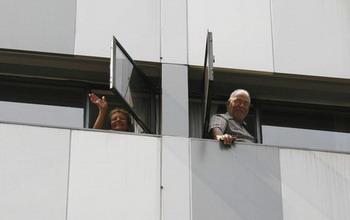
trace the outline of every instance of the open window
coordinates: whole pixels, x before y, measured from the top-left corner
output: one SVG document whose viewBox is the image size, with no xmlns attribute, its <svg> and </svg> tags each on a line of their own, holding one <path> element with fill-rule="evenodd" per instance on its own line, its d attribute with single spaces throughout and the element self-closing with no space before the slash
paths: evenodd
<svg viewBox="0 0 350 220">
<path fill-rule="evenodd" d="M 147 133 L 156 133 L 156 119 L 155 121 L 156 113 L 156 94 L 155 87 L 150 80 L 136 64 L 126 51 L 113 35 L 111 50 L 110 71 L 110 88 L 116 99 L 120 101 L 120 105 L 128 111 L 133 117 L 136 127 L 136 131 Z M 141 97 L 143 99 L 142 106 L 138 105 Z M 152 116 L 145 116 L 145 112 Z M 150 117 L 154 119 L 149 120 Z"/>
<path fill-rule="evenodd" d="M 214 79 L 214 75 L 213 66 L 214 62 L 213 47 L 213 43 L 212 32 L 208 31 L 206 41 L 205 57 L 204 61 L 203 78 L 203 91 L 202 106 L 203 126 L 202 137 L 207 139 L 208 135 L 208 131 L 210 116 L 211 101 L 212 91 L 212 86 Z"/>
</svg>

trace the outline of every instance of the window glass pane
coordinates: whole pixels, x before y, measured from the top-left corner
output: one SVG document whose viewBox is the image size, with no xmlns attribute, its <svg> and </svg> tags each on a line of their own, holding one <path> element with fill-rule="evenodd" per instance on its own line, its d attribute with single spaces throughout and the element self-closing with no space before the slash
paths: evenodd
<svg viewBox="0 0 350 220">
<path fill-rule="evenodd" d="M 113 37 L 113 46 L 111 60 L 111 73 L 110 80 L 111 78 L 110 87 L 111 89 L 118 92 L 125 102 L 124 108 L 128 109 L 129 106 L 129 112 L 134 113 L 134 118 L 138 123 L 140 130 L 144 130 L 140 128 L 143 127 L 145 132 L 155 133 L 155 126 L 153 123 L 150 127 L 149 121 L 144 121 L 148 119 L 141 116 L 150 112 L 155 109 L 155 104 L 152 100 L 155 95 L 153 92 L 154 87 L 148 78 L 134 62 L 132 59 L 117 41 L 115 37 Z M 143 98 L 142 103 L 139 95 L 146 95 L 147 93 L 148 98 Z M 142 106 L 140 109 L 140 104 Z"/>
<path fill-rule="evenodd" d="M 329 150 L 350 151 L 350 135 L 349 133 L 329 131 L 317 130 L 304 129 L 300 128 L 296 128 L 273 126 L 263 125 L 262 127 L 263 143 L 269 145 L 286 146 L 300 148 L 305 148 L 318 149 Z"/>
<path fill-rule="evenodd" d="M 331 150 L 347 150 L 350 145 L 350 111 L 345 108 L 339 108 L 332 106 L 305 105 L 286 103 L 280 103 L 278 104 L 266 104 L 262 105 L 261 116 L 263 144 L 272 145 L 288 146 L 292 147 Z"/>
<path fill-rule="evenodd" d="M 30 103 L 47 105 L 72 107 L 83 108 L 85 104 L 87 94 L 83 88 L 76 87 L 72 87 L 68 85 L 53 85 L 46 82 L 37 83 L 34 79 L 33 81 L 16 82 L 0 81 L 0 101 L 4 101 L 18 103 Z"/>
<path fill-rule="evenodd" d="M 36 124 L 46 125 L 50 126 L 69 127 L 82 128 L 84 124 L 84 108 L 68 107 L 59 106 L 38 104 L 18 103 L 14 102 L 0 101 L 0 119 L 1 121 L 21 123 Z"/>
</svg>

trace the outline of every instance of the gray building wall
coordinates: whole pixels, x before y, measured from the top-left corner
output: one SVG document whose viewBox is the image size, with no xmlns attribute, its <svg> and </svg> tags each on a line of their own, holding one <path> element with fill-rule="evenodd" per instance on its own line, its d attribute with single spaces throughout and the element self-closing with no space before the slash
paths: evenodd
<svg viewBox="0 0 350 220">
<path fill-rule="evenodd" d="M 48 220 L 46 219 L 59 220 L 64 220 L 66 216 L 68 185 L 69 154 L 70 142 L 70 130 L 66 129 L 61 129 L 27 126 L 0 124 L 0 192 L 1 196 L 0 201 L 0 219 L 14 220 L 27 219 Z"/>
<path fill-rule="evenodd" d="M 105 57 L 109 57 L 112 35 L 116 36 L 134 59 L 147 61 L 188 65 L 203 65 L 206 33 L 208 29 L 214 33 L 214 53 L 216 57 L 215 67 L 273 72 L 342 78 L 349 78 L 350 59 L 350 45 L 349 4 L 347 0 L 338 0 L 323 2 L 312 0 L 298 1 L 286 0 L 281 1 L 257 0 L 223 0 L 218 2 L 193 0 L 172 2 L 167 0 L 128 1 L 122 0 L 114 1 L 104 0 L 97 2 L 93 1 L 43 0 L 36 1 L 12 0 L 5 0 L 0 2 L 0 27 L 2 31 L 0 37 L 0 48 L 25 50 Z"/>
<path fill-rule="evenodd" d="M 281 180 L 279 154 L 278 148 L 273 148 L 254 145 L 239 145 L 228 148 L 223 146 L 219 147 L 217 141 L 191 139 L 191 146 L 192 187 L 192 212 L 193 220 L 209 220 L 214 219 L 227 220 L 231 219 L 244 220 L 264 219 L 268 220 L 279 220 L 283 219 L 281 190 Z"/>
<path fill-rule="evenodd" d="M 0 37 L 0 48 L 24 50 L 56 53 L 73 54 L 74 52 L 75 38 L 76 0 L 37 0 L 33 1 L 13 0 L 4 0 L 0 2 L 0 28 L 1 32 Z"/>
<path fill-rule="evenodd" d="M 350 155 L 346 153 L 326 152 L 290 149 L 253 144 L 237 144 L 227 149 L 215 141 L 166 136 L 162 137 L 130 134 L 124 133 L 50 128 L 0 123 L 0 189 L 1 219 L 15 220 L 28 219 L 51 219 L 64 220 L 87 219 L 154 219 L 171 220 L 181 216 L 182 219 L 233 219 L 256 220 L 323 219 L 327 220 L 350 219 L 349 205 L 350 191 Z"/>
</svg>

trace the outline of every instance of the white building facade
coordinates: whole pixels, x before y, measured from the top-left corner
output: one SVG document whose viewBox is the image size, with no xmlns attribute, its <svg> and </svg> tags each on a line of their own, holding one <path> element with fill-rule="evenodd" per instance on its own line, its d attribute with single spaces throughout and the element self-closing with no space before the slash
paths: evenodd
<svg viewBox="0 0 350 220">
<path fill-rule="evenodd" d="M 350 1 L 344 0 L 230 0 L 209 1 L 187 0 L 76 1 L 39 0 L 35 1 L 3 0 L 0 4 L 0 151 L 0 219 L 55 219 L 59 220 L 98 219 L 202 220 L 207 219 L 277 219 L 350 219 L 350 18 Z M 150 126 L 154 134 L 134 134 L 90 129 L 97 111 L 86 96 L 90 91 L 106 96 L 112 105 L 119 104 L 109 90 L 109 71 L 110 43 L 114 35 L 157 88 L 157 102 L 154 108 L 146 108 L 149 94 L 139 94 L 135 107 L 143 120 Z M 202 139 L 202 77 L 207 30 L 212 31 L 215 58 L 211 114 L 225 111 L 225 101 L 232 90 L 239 88 L 247 89 L 251 93 L 252 107 L 247 119 L 249 131 L 258 139 L 256 144 L 239 144 L 227 149 L 216 141 Z"/>
</svg>

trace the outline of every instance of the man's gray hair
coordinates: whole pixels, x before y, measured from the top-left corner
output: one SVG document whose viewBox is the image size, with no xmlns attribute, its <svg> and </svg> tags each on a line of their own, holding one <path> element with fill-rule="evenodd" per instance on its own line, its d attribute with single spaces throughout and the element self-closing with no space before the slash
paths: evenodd
<svg viewBox="0 0 350 220">
<path fill-rule="evenodd" d="M 235 97 L 239 94 L 243 93 L 247 95 L 249 99 L 249 103 L 251 101 L 250 96 L 248 91 L 243 89 L 238 89 L 234 90 L 231 94 L 229 98 L 229 100 L 234 97 Z"/>
</svg>

